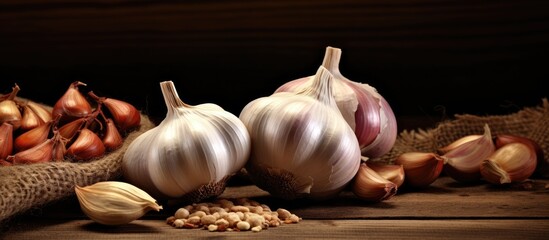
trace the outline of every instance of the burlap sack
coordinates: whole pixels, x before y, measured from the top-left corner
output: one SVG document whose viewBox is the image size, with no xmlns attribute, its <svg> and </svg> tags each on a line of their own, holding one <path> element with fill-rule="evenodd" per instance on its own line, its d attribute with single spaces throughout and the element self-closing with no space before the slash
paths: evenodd
<svg viewBox="0 0 549 240">
<path fill-rule="evenodd" d="M 43 207 L 45 205 L 74 195 L 74 189 L 75 185 L 84 186 L 102 181 L 118 179 L 121 175 L 121 161 L 126 150 L 132 141 L 137 137 L 146 131 L 154 127 L 154 125 L 146 115 L 141 114 L 141 124 L 139 128 L 134 130 L 125 137 L 123 145 L 118 149 L 107 154 L 103 157 L 85 163 L 67 162 L 55 162 L 35 164 L 0 167 L 0 223 L 7 221 L 12 217 L 33 208 Z"/>
<path fill-rule="evenodd" d="M 484 125 L 487 123 L 493 136 L 500 134 L 512 134 L 527 137 L 538 143 L 544 152 L 544 160 L 537 170 L 537 175 L 545 178 L 549 177 L 549 103 L 547 99 L 542 99 L 542 105 L 535 107 L 528 107 L 512 114 L 498 116 L 498 115 L 483 116 L 467 115 L 456 115 L 455 119 L 439 122 L 435 128 L 426 130 L 422 129 L 404 131 L 400 133 L 394 146 L 389 153 L 379 158 L 370 160 L 387 163 L 391 163 L 401 154 L 407 152 L 437 152 L 438 149 L 456 140 L 461 137 L 472 134 L 482 134 Z"/>
</svg>

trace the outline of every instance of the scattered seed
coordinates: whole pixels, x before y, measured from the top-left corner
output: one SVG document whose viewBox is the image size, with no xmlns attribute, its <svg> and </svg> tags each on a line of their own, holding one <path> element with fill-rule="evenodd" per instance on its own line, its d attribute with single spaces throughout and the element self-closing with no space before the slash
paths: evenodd
<svg viewBox="0 0 549 240">
<path fill-rule="evenodd" d="M 219 199 L 212 203 L 195 203 L 179 208 L 174 215 L 167 218 L 166 223 L 174 227 L 179 228 L 193 229 L 200 228 L 213 232 L 236 231 L 249 231 L 258 232 L 273 227 L 277 227 L 285 223 L 290 224 L 297 223 L 303 219 L 283 208 L 276 209 L 278 210 L 273 212 L 269 206 L 247 198 L 240 198 L 235 200 L 223 199 Z"/>
</svg>

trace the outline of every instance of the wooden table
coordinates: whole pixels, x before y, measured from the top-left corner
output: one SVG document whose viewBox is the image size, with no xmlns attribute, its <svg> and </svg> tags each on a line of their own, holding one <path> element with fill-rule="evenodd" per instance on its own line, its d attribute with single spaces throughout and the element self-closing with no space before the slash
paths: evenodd
<svg viewBox="0 0 549 240">
<path fill-rule="evenodd" d="M 299 224 L 285 224 L 256 233 L 250 232 L 211 232 L 200 229 L 178 229 L 166 224 L 165 219 L 175 213 L 167 210 L 159 213 L 150 213 L 138 220 L 126 225 L 114 227 L 106 227 L 89 220 L 80 210 L 76 198 L 70 198 L 39 209 L 33 210 L 12 220 L 3 226 L 2 236 L 6 239 L 39 239 L 45 237 L 59 239 L 136 239 L 171 238 L 185 239 L 193 238 L 236 239 L 323 239 L 346 238 L 381 239 L 548 239 L 549 233 L 549 180 L 535 179 L 526 183 L 503 187 L 486 184 L 466 185 L 460 184 L 448 177 L 441 177 L 427 189 L 415 190 L 403 188 L 391 199 L 377 203 L 367 203 L 356 198 L 352 193 L 345 191 L 336 199 L 323 202 L 314 202 L 306 200 L 286 201 L 273 198 L 266 192 L 250 184 L 233 184 L 219 197 L 230 198 L 247 197 L 268 205 L 273 209 L 283 207 L 303 218 Z"/>
</svg>

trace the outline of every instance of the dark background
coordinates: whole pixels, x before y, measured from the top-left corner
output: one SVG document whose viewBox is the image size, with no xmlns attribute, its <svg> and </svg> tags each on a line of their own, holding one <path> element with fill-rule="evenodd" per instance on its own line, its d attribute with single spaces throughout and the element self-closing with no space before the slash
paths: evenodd
<svg viewBox="0 0 549 240">
<path fill-rule="evenodd" d="M 107 0 L 100 1 L 34 0 L 1 0 L 0 5 L 0 93 L 8 93 L 16 82 L 21 88 L 19 96 L 52 105 L 65 91 L 71 82 L 78 80 L 88 84 L 82 91 L 93 90 L 96 94 L 124 100 L 131 103 L 155 120 L 161 120 L 166 112 L 159 86 L 160 81 L 173 80 L 182 100 L 191 105 L 209 102 L 217 104 L 236 115 L 250 100 L 271 94 L 278 86 L 293 79 L 314 74 L 321 63 L 327 45 L 343 49 L 340 70 L 347 78 L 372 85 L 384 96 L 393 108 L 401 129 L 430 126 L 455 114 L 505 114 L 515 112 L 524 107 L 536 106 L 548 95 L 547 81 L 549 77 L 549 5 L 546 0 L 459 1 L 455 0 L 281 1 L 139 1 Z"/>
</svg>

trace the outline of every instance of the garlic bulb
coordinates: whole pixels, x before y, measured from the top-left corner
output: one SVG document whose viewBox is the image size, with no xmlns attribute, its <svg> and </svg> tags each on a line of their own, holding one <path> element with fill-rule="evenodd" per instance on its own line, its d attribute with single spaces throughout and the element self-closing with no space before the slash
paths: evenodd
<svg viewBox="0 0 549 240">
<path fill-rule="evenodd" d="M 250 134 L 252 141 L 252 152 L 246 168 L 250 177 L 255 184 L 277 197 L 288 199 L 292 199 L 300 197 L 309 197 L 315 199 L 323 199 L 336 196 L 353 178 L 358 170 L 361 159 L 358 142 L 352 130 L 337 109 L 332 93 L 333 78 L 329 71 L 321 66 L 314 78 L 313 84 L 299 93 L 281 92 L 253 100 L 244 107 L 240 115 Z"/>
<path fill-rule="evenodd" d="M 219 195 L 224 191 L 226 181 L 234 174 L 243 168 L 249 156 L 250 150 L 250 138 L 245 126 L 236 116 L 214 104 L 204 104 L 193 106 L 188 105 L 180 100 L 172 81 L 160 82 L 161 88 L 168 111 L 166 117 L 159 125 L 136 138 L 129 146 L 124 156 L 122 165 L 124 177 L 131 183 L 158 198 L 196 202 L 206 198 Z"/>
<path fill-rule="evenodd" d="M 333 84 L 333 93 L 337 106 L 347 122 L 354 131 L 359 142 L 361 150 L 363 155 L 372 158 L 381 156 L 388 152 L 393 146 L 397 136 L 397 123 L 393 112 L 387 101 L 378 93 L 376 89 L 367 84 L 354 82 L 344 77 L 339 70 L 339 64 L 342 50 L 338 48 L 327 47 L 322 66 L 329 70 L 334 79 Z M 313 75 L 288 82 L 278 88 L 275 92 L 299 92 L 310 87 L 314 84 Z"/>
</svg>

